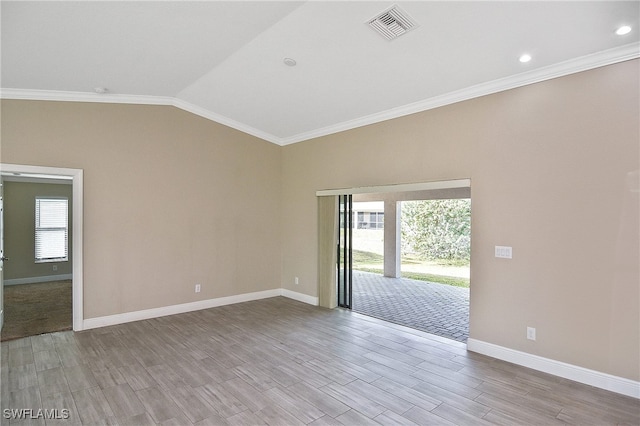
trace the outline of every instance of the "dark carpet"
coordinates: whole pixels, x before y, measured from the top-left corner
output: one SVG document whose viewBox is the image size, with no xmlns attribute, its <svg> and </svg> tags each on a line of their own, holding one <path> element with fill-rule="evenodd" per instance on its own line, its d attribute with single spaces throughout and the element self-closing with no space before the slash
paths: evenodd
<svg viewBox="0 0 640 426">
<path fill-rule="evenodd" d="M 32 284 L 13 285 L 4 287 L 4 324 L 1 335 L 1 340 L 6 341 L 45 333 L 68 330 L 72 329 L 72 280 Z"/>
</svg>

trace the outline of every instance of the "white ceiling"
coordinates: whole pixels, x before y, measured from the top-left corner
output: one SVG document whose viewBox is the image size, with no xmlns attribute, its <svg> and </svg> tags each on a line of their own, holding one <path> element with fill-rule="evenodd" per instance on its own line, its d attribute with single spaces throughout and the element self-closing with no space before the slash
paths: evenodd
<svg viewBox="0 0 640 426">
<path fill-rule="evenodd" d="M 639 32 L 640 1 L 540 2 L 518 1 L 503 2 L 367 1 L 340 2 L 316 1 L 302 2 L 184 1 L 142 2 L 124 1 L 93 2 L 49 1 L 1 1 L 1 85 L 3 98 L 137 103 L 174 105 L 281 145 L 299 141 L 582 70 L 639 57 Z M 384 39 L 365 24 L 368 19 L 396 3 L 418 22 L 419 27 L 391 42 Z M 631 33 L 621 37 L 614 32 L 623 23 L 632 27 Z M 517 58 L 526 51 L 534 57 L 530 63 L 520 63 Z M 291 68 L 283 63 L 285 56 L 297 60 L 297 66 Z M 95 87 L 108 87 L 109 94 L 95 94 Z"/>
</svg>

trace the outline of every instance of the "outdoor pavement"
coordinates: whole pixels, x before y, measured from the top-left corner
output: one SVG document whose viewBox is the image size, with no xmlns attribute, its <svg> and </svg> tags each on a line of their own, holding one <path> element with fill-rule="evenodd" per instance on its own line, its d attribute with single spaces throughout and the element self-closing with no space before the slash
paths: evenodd
<svg viewBox="0 0 640 426">
<path fill-rule="evenodd" d="M 469 306 L 469 289 L 422 281 L 400 278 L 390 278 L 377 274 L 353 270 L 353 303 L 352 310 L 359 313 L 433 334 L 466 343 L 468 336 Z"/>
</svg>

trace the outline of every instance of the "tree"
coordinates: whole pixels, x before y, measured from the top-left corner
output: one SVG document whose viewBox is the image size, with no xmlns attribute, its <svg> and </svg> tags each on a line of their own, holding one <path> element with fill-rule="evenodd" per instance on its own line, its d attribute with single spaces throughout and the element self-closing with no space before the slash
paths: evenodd
<svg viewBox="0 0 640 426">
<path fill-rule="evenodd" d="M 415 253 L 421 257 L 430 260 L 470 260 L 470 225 L 471 217 L 470 213 L 471 205 L 470 199 L 447 199 L 445 200 L 409 201 L 402 202 L 401 230 L 402 236 L 402 249 L 404 253 L 411 252 Z"/>
</svg>

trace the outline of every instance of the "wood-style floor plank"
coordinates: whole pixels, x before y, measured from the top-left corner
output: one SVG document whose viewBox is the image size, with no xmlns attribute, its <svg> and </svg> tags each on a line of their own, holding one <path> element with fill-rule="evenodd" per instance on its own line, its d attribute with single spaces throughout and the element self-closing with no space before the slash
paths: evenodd
<svg viewBox="0 0 640 426">
<path fill-rule="evenodd" d="M 85 389 L 72 393 L 78 414 L 82 423 L 88 425 L 105 423 L 108 418 L 115 417 L 111 407 L 104 396 L 102 389 L 95 387 L 96 388 Z M 50 407 L 42 407 L 46 409 Z"/>
<path fill-rule="evenodd" d="M 40 391 L 41 396 L 51 395 L 62 392 L 70 392 L 70 390 L 62 367 L 56 367 L 58 368 L 48 369 L 37 373 Z"/>
<path fill-rule="evenodd" d="M 103 390 L 103 393 L 109 404 L 115 416 L 120 418 L 124 418 L 136 416 L 146 412 L 145 408 L 140 401 L 134 392 L 128 384 L 117 385 Z"/>
<path fill-rule="evenodd" d="M 264 393 L 278 405 L 285 410 L 301 421 L 305 424 L 312 422 L 317 419 L 323 417 L 325 413 L 295 393 L 282 388 L 277 387 L 268 390 Z"/>
<path fill-rule="evenodd" d="M 34 359 L 37 371 L 41 371 L 46 370 L 52 368 L 60 367 L 62 365 L 57 351 L 54 348 L 50 350 L 45 350 L 34 352 Z"/>
<path fill-rule="evenodd" d="M 59 332 L 4 342 L 0 345 L 2 409 L 69 409 L 69 420 L 11 420 L 6 424 L 71 425 L 291 425 L 426 425 L 494 424 L 499 425 L 554 424 L 640 425 L 640 401 L 466 351 L 464 344 L 342 310 L 327 310 L 278 297 L 80 332 Z"/>
<path fill-rule="evenodd" d="M 351 389 L 336 383 L 332 383 L 321 388 L 322 391 L 337 399 L 371 419 L 386 411 L 387 408 L 359 393 L 355 393 Z"/>
<path fill-rule="evenodd" d="M 410 426 L 415 425 L 417 426 L 418 424 L 413 422 L 405 417 L 401 416 L 390 410 L 388 410 L 375 417 L 374 419 L 377 423 L 389 425 L 405 425 Z"/>
<path fill-rule="evenodd" d="M 157 386 L 135 392 L 139 399 L 146 409 L 146 410 L 156 423 L 160 423 L 167 420 L 174 418 L 177 414 L 182 412 L 179 408 L 168 395 L 166 390 L 165 390 Z"/>
<path fill-rule="evenodd" d="M 322 412 L 334 418 L 339 416 L 350 410 L 350 407 L 318 389 L 304 382 L 300 382 L 288 388 L 289 391 L 304 399 Z"/>
</svg>

